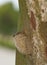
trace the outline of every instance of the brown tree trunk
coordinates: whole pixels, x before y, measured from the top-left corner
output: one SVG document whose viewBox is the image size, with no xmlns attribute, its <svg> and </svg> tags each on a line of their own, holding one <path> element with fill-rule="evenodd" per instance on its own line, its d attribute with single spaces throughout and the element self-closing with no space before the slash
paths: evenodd
<svg viewBox="0 0 47 65">
<path fill-rule="evenodd" d="M 43 1 L 40 1 L 40 0 L 19 0 L 20 12 L 21 12 L 21 20 L 23 23 L 22 24 L 23 26 L 22 26 L 22 30 L 24 30 L 25 33 L 27 34 L 28 38 L 27 40 L 29 39 L 30 41 L 29 44 L 33 45 L 31 47 L 33 49 L 31 51 L 32 54 L 30 55 L 25 56 L 20 54 L 19 52 L 17 52 L 17 57 L 16 60 L 18 61 L 16 63 L 17 63 L 16 65 L 45 65 L 47 63 L 45 62 L 47 59 L 45 58 L 45 50 L 47 47 L 45 46 L 47 41 L 44 40 L 47 39 L 46 36 L 44 36 L 46 33 L 45 32 L 47 32 L 46 30 L 47 28 L 46 27 L 44 27 L 46 23 L 47 24 L 46 22 L 47 22 L 47 15 L 46 15 L 47 14 L 47 9 L 46 9 L 47 4 L 46 3 L 47 1 L 43 0 Z M 32 18 L 33 17 L 33 15 L 31 15 L 31 10 L 33 12 L 34 15 L 34 18 Z M 43 26 L 45 30 L 45 32 L 43 31 Z M 32 18 L 32 20 L 30 21 L 31 18 Z M 30 25 L 30 22 L 31 22 L 31 25 Z M 44 25 L 41 24 L 44 23 Z M 33 19 L 35 19 L 34 21 Z M 45 37 L 43 38 L 43 36 Z M 34 42 L 32 43 L 32 41 Z M 44 6 L 42 7 L 42 6 Z M 44 33 L 42 34 L 42 33 Z M 43 8 L 44 7 L 44 8 Z M 45 9 L 46 9 L 46 10 Z M 44 15 L 43 14 L 44 14 Z M 42 25 L 42 26 L 41 25 Z M 46 28 L 46 29 L 45 29 Z M 45 48 L 46 47 L 46 48 Z M 26 60 L 25 60 L 26 59 Z"/>
</svg>

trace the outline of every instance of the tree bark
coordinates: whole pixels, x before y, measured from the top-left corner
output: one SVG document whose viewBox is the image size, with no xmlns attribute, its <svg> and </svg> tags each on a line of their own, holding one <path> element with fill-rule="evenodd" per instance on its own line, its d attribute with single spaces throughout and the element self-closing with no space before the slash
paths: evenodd
<svg viewBox="0 0 47 65">
<path fill-rule="evenodd" d="M 47 15 L 46 15 L 47 14 L 46 12 L 47 12 L 47 9 L 46 9 L 47 4 L 46 4 L 47 1 L 44 0 L 42 1 L 42 0 L 40 1 L 40 0 L 19 0 L 20 12 L 21 13 L 20 16 L 21 16 L 21 22 L 20 23 L 23 23 L 21 24 L 23 26 L 19 30 L 23 31 L 24 30 L 28 37 L 27 40 L 29 39 L 30 41 L 29 44 L 31 44 L 32 45 L 31 48 L 33 49 L 31 51 L 32 54 L 31 55 L 27 55 L 27 56 L 22 55 L 19 52 L 17 52 L 17 57 L 16 60 L 18 61 L 16 62 L 17 64 L 16 65 L 45 65 L 47 62 L 46 61 L 47 60 L 45 55 L 46 53 L 45 53 L 45 50 L 47 47 L 45 46 L 47 41 L 45 42 L 45 39 L 47 39 L 46 36 L 44 36 L 46 34 L 45 32 L 47 32 L 46 30 L 47 29 L 46 27 L 47 27 L 47 26 L 46 27 L 44 27 L 46 23 L 47 24 L 46 22 L 47 22 Z M 31 15 L 31 11 L 33 12 L 35 19 L 35 21 L 33 20 L 34 22 L 36 22 L 36 24 L 33 23 L 32 20 L 30 21 L 30 19 L 33 17 L 33 15 Z M 43 31 L 43 26 L 45 30 L 45 32 Z M 35 26 L 36 27 L 35 30 L 34 29 L 33 27 Z M 30 25 L 30 22 L 31 22 L 31 25 Z M 45 14 L 44 16 L 43 14 Z M 44 6 L 42 7 L 42 6 Z M 43 7 L 45 7 L 43 8 Z M 42 34 L 42 33 L 44 33 Z M 45 37 L 43 38 L 43 37 Z M 46 9 L 46 10 L 45 10 Z M 44 23 L 44 24 L 43 24 Z M 42 26 L 41 25 L 42 25 Z M 20 27 L 20 26 L 19 26 Z M 45 29 L 46 28 L 46 29 Z M 43 32 L 42 31 L 43 31 Z M 33 42 L 33 43 L 32 43 Z M 26 60 L 25 59 L 26 59 Z M 23 62 L 24 61 L 24 62 Z"/>
</svg>

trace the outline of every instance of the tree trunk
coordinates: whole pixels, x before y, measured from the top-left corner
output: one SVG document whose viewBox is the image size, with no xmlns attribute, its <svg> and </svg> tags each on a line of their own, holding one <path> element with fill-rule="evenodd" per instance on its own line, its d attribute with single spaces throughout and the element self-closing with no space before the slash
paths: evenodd
<svg viewBox="0 0 47 65">
<path fill-rule="evenodd" d="M 47 6 L 46 2 L 47 3 L 47 1 L 46 0 L 44 0 L 43 1 L 42 0 L 40 1 L 40 0 L 19 0 L 19 6 L 20 6 L 20 16 L 21 16 L 21 20 L 20 23 L 23 23 L 20 26 L 17 26 L 21 28 L 18 30 L 23 31 L 24 30 L 28 37 L 27 41 L 29 39 L 30 41 L 29 44 L 31 44 L 31 48 L 32 48 L 31 52 L 32 54 L 31 55 L 27 55 L 25 56 L 19 53 L 18 51 L 16 52 L 17 53 L 17 58 L 16 59 L 17 61 L 16 61 L 16 65 L 45 65 L 47 63 L 46 61 L 47 61 L 46 56 L 45 54 L 47 53 L 45 51 L 47 47 L 46 47 L 46 43 L 47 41 L 45 41 L 47 39 L 47 37 L 46 37 L 47 28 L 46 27 L 47 27 L 46 23 L 47 24 L 47 9 L 46 9 L 46 6 Z M 33 12 L 35 19 L 35 20 L 33 20 L 34 18 L 30 21 L 31 18 L 34 16 L 32 15 L 31 11 Z M 45 29 L 45 33 L 43 29 L 43 27 Z M 31 25 L 30 25 L 30 22 L 31 22 Z M 36 28 L 33 28 L 35 26 Z M 44 27 L 46 25 L 46 27 Z M 36 24 L 33 24 L 36 23 Z M 45 14 L 43 15 L 43 14 Z M 34 21 L 32 22 L 32 21 Z M 45 23 L 43 24 L 43 23 Z M 44 33 L 42 34 L 42 33 Z M 45 37 L 43 38 L 43 37 Z M 32 42 L 34 42 L 32 43 Z M 46 10 L 45 9 L 46 9 Z M 20 26 L 21 26 L 21 27 Z M 45 28 L 46 28 L 46 29 Z M 25 60 L 26 59 L 26 60 Z"/>
</svg>

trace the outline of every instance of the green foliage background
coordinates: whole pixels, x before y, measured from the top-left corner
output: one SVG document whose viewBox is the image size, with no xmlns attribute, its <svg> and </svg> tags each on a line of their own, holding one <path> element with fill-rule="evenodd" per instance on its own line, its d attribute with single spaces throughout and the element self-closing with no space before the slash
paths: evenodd
<svg viewBox="0 0 47 65">
<path fill-rule="evenodd" d="M 13 34 L 11 33 L 16 32 L 17 28 L 18 16 L 18 12 L 19 14 L 18 10 L 14 10 L 13 5 L 11 3 L 7 3 L 9 4 L 6 4 L 2 6 L 1 5 L 0 12 L 0 32 L 6 34 Z"/>
<path fill-rule="evenodd" d="M 16 34 L 17 28 L 18 19 L 19 15 L 19 11 L 16 9 L 14 9 L 12 3 L 8 3 L 6 4 L 5 4 L 1 6 L 0 7 L 0 34 L 2 34 L 8 36 L 9 35 L 10 36 L 14 34 L 15 32 Z M 8 39 L 5 41 L 2 39 L 4 38 L 0 39 L 0 45 L 11 48 L 15 49 L 15 48 L 14 44 L 11 43 L 13 42 Z"/>
</svg>

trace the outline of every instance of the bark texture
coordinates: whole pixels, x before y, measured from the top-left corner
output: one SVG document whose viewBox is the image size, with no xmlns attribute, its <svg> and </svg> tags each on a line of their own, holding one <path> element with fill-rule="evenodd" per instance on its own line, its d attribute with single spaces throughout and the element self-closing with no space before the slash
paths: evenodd
<svg viewBox="0 0 47 65">
<path fill-rule="evenodd" d="M 26 64 L 24 64 L 24 61 L 22 65 L 44 65 L 47 64 L 47 0 L 19 0 L 20 12 L 21 12 L 21 20 L 23 23 L 22 23 L 23 27 L 22 27 L 22 32 L 25 32 L 27 36 L 27 40 L 29 40 L 29 42 L 28 43 L 27 42 L 25 44 L 29 50 L 30 49 L 31 52 L 31 54 L 28 55 L 26 53 L 24 59 L 26 58 L 25 62 L 28 62 Z M 19 65 L 19 61 L 22 62 L 23 60 L 20 61 L 20 59 L 21 57 L 18 59 L 19 54 L 17 54 L 17 65 Z M 34 13 L 32 14 L 32 12 Z M 31 47 L 28 47 L 31 46 Z M 20 64 L 21 65 L 21 63 Z M 31 49 L 30 48 L 31 48 Z M 28 53 L 28 52 L 27 52 Z"/>
</svg>

